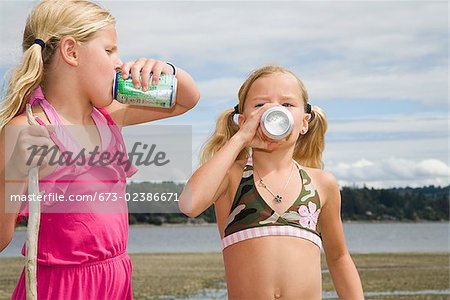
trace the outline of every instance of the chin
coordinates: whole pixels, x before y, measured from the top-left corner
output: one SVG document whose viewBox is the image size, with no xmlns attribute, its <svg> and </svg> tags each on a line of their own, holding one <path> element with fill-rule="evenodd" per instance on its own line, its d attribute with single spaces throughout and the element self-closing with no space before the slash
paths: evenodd
<svg viewBox="0 0 450 300">
<path fill-rule="evenodd" d="M 103 108 L 109 106 L 113 101 L 112 97 L 105 100 L 105 98 L 101 99 L 103 100 L 94 100 L 92 101 L 92 105 L 99 108 Z"/>
<path fill-rule="evenodd" d="M 281 150 L 283 151 L 289 149 L 293 147 L 295 147 L 296 141 L 294 140 L 285 140 L 284 142 L 279 145 L 278 145 L 269 151 L 269 152 L 278 151 L 276 150 Z"/>
<path fill-rule="evenodd" d="M 269 149 L 261 149 L 262 152 L 270 153 L 286 148 L 286 143 L 283 143 L 283 144 L 271 146 L 271 148 Z"/>
<path fill-rule="evenodd" d="M 102 107 L 106 107 L 112 104 L 113 100 L 114 99 L 110 99 L 110 100 L 104 102 Z"/>
</svg>

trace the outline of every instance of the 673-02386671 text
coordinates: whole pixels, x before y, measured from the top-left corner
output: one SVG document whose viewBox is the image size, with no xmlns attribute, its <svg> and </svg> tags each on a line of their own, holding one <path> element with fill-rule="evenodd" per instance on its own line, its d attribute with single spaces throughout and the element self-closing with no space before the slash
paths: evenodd
<svg viewBox="0 0 450 300">
<path fill-rule="evenodd" d="M 41 202 L 93 202 L 97 201 L 102 202 L 114 202 L 120 200 L 136 202 L 152 201 L 155 202 L 161 201 L 162 202 L 171 201 L 178 202 L 178 193 L 167 192 L 161 193 L 139 192 L 125 193 L 123 197 L 117 193 L 105 193 L 107 192 L 99 193 L 96 192 L 92 194 L 67 195 L 56 193 L 24 195 L 10 195 L 10 202 L 17 202 L 36 201 Z"/>
</svg>

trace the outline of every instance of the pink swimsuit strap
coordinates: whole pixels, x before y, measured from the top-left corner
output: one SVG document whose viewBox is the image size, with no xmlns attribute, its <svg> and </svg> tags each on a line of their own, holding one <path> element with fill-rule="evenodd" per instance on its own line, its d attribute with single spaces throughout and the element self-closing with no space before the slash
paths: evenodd
<svg viewBox="0 0 450 300">
<path fill-rule="evenodd" d="M 38 86 L 31 95 L 29 103 L 32 107 L 38 104 L 41 106 L 50 122 L 50 124 L 57 125 L 63 125 L 63 123 L 59 117 L 58 113 L 56 111 L 52 105 L 46 100 L 44 95 L 40 86 Z M 36 116 L 36 120 L 42 125 L 44 125 L 40 123 L 44 123 L 37 117 Z"/>
<path fill-rule="evenodd" d="M 128 160 L 128 156 L 126 152 L 126 148 L 120 129 L 111 117 L 105 108 L 98 108 L 94 107 L 92 111 L 91 115 L 96 125 L 108 125 L 106 126 L 97 126 L 98 129 L 102 138 L 108 136 L 109 132 L 106 132 L 106 127 L 109 127 L 110 131 L 113 135 L 116 141 L 116 146 L 125 153 L 125 159 Z M 44 95 L 40 86 L 35 89 L 35 90 L 30 98 L 29 102 L 31 106 L 38 104 L 41 106 L 45 113 L 51 124 L 62 126 L 64 125 L 54 107 L 46 100 Z M 53 141 L 61 151 L 66 151 L 66 149 L 61 141 L 60 141 L 55 132 L 49 135 Z M 132 164 L 130 169 L 127 172 L 127 176 L 131 176 L 137 172 L 137 168 Z M 39 117 L 35 117 L 36 121 L 41 125 L 46 125 Z M 108 149 L 111 143 L 107 143 L 104 151 Z"/>
<path fill-rule="evenodd" d="M 36 105 L 40 105 L 48 119 L 51 125 L 59 126 L 62 130 L 64 125 L 57 112 L 53 106 L 46 100 L 41 88 L 39 86 L 33 93 L 30 99 L 29 103 L 32 107 Z M 58 135 L 54 132 L 50 134 L 50 137 L 56 145 L 61 151 L 66 151 L 64 144 L 57 136 Z M 95 109 L 93 109 L 91 115 L 93 119 L 96 124 L 104 124 L 105 122 L 100 113 Z M 41 125 L 45 126 L 46 125 L 40 117 L 35 116 L 35 120 Z M 108 118 L 112 121 L 111 117 L 108 114 Z M 99 127 L 99 131 L 101 130 Z"/>
<path fill-rule="evenodd" d="M 42 90 L 39 85 L 33 92 L 30 98 L 29 103 L 32 107 L 39 103 L 51 124 L 62 124 L 61 120 L 52 106 L 48 102 L 45 98 L 43 94 Z M 58 138 L 55 132 L 50 133 L 50 137 L 56 145 L 62 152 L 66 150 L 62 142 Z M 36 120 L 38 124 L 45 126 L 46 125 L 39 117 L 35 116 L 35 120 Z"/>
</svg>

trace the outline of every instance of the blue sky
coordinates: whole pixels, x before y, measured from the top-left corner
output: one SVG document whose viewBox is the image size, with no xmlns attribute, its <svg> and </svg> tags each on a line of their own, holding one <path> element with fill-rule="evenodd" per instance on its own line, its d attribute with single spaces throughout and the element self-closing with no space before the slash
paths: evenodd
<svg viewBox="0 0 450 300">
<path fill-rule="evenodd" d="M 190 124 L 193 131 L 193 164 L 196 165 L 199 148 L 214 128 L 216 118 L 223 110 L 236 105 L 238 89 L 250 71 L 265 64 L 274 63 L 286 66 L 300 76 L 308 88 L 311 103 L 325 109 L 329 119 L 329 128 L 324 156 L 325 168 L 336 176 L 341 185 L 364 185 L 378 187 L 441 185 L 449 185 L 448 93 L 448 2 L 415 1 L 349 2 L 251 1 L 207 2 L 102 1 L 103 5 L 116 17 L 120 51 L 123 61 L 145 56 L 170 61 L 188 71 L 198 83 L 203 98 L 195 108 L 181 117 L 155 122 L 155 124 Z M 2 1 L 0 14 L 1 40 L 0 74 L 18 61 L 23 27 L 32 2 Z M 138 126 L 126 130 L 140 130 Z"/>
</svg>

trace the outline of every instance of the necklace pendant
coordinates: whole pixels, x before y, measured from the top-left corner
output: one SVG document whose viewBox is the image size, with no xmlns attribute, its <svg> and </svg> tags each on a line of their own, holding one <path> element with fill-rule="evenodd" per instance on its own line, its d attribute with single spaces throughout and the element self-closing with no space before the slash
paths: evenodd
<svg viewBox="0 0 450 300">
<path fill-rule="evenodd" d="M 276 201 L 274 202 L 280 203 L 282 201 L 282 197 L 280 195 L 276 195 L 274 199 Z"/>
</svg>

